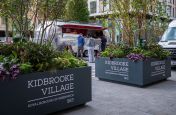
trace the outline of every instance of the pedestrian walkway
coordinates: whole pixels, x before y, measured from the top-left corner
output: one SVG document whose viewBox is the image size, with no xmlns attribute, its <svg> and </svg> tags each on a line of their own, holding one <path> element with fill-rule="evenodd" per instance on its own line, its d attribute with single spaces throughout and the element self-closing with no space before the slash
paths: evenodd
<svg viewBox="0 0 176 115">
<path fill-rule="evenodd" d="M 92 69 L 92 77 L 95 77 L 95 63 L 88 63 L 89 67 L 90 65 Z"/>
<path fill-rule="evenodd" d="M 92 76 L 92 101 L 88 103 L 84 106 L 77 107 L 67 110 L 53 114 L 51 115 L 176 115 L 176 70 L 172 72 L 172 77 L 170 78 L 166 81 L 159 83 L 143 88 L 136 87 L 125 85 L 114 83 L 109 82 L 101 81 L 95 78 L 95 67 L 93 63 L 92 63 L 88 65 L 91 65 L 93 69 L 92 71 L 94 72 Z"/>
</svg>

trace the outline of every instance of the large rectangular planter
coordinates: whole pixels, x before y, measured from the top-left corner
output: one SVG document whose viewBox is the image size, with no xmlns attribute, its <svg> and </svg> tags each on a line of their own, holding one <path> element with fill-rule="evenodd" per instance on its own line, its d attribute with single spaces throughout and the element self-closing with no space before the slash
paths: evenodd
<svg viewBox="0 0 176 115">
<path fill-rule="evenodd" d="M 116 58 L 112 59 L 106 58 L 97 58 L 95 63 L 96 77 L 103 80 L 107 80 L 120 82 L 134 85 L 143 86 L 153 83 L 158 81 L 168 79 L 166 78 L 171 77 L 171 62 L 170 58 L 163 60 L 152 59 L 148 59 L 144 61 L 140 61 L 134 62 L 126 58 Z"/>
<path fill-rule="evenodd" d="M 34 73 L 22 75 L 20 76 L 15 80 L 10 80 L 0 81 L 0 115 L 47 115 L 45 114 L 56 112 L 65 109 L 73 107 L 79 105 L 84 104 L 87 102 L 91 101 L 92 97 L 91 80 L 91 67 L 83 67 L 85 68 L 80 68 L 61 70 L 58 71 L 53 73 L 49 72 Z"/>
</svg>

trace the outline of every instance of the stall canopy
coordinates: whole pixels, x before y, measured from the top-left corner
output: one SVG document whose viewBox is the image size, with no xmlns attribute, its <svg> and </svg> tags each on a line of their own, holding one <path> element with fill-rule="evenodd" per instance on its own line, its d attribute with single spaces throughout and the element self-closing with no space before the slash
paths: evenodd
<svg viewBox="0 0 176 115">
<path fill-rule="evenodd" d="M 68 28 L 75 29 L 80 29 L 93 30 L 101 30 L 99 31 L 103 30 L 108 29 L 101 26 L 92 25 L 84 24 L 65 24 L 61 26 L 64 28 Z"/>
</svg>

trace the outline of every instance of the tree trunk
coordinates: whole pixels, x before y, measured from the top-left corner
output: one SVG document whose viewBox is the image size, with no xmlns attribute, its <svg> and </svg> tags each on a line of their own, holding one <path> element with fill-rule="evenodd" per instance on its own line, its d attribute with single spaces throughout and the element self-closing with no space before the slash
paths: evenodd
<svg viewBox="0 0 176 115">
<path fill-rule="evenodd" d="M 9 17 L 5 17 L 5 23 L 6 27 L 5 25 L 6 30 L 5 31 L 6 40 L 7 42 L 9 36 L 9 32 L 8 29 L 9 31 L 8 25 L 8 21 L 9 23 L 8 18 Z"/>
</svg>

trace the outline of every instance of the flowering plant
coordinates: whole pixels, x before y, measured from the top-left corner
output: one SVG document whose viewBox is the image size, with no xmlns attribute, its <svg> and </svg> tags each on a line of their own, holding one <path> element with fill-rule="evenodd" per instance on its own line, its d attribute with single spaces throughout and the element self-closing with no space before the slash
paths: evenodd
<svg viewBox="0 0 176 115">
<path fill-rule="evenodd" d="M 19 65 L 14 64 L 14 65 L 11 66 L 9 71 L 10 75 L 10 78 L 15 79 L 16 79 L 19 74 L 20 74 L 20 70 Z"/>
<path fill-rule="evenodd" d="M 2 66 L 0 69 L 0 79 L 3 80 L 7 79 L 8 78 L 12 79 L 16 79 L 19 74 L 20 74 L 20 70 L 18 65 L 12 65 L 9 70 L 5 68 Z"/>
<path fill-rule="evenodd" d="M 17 57 L 13 55 L 11 55 L 8 57 L 1 56 L 0 62 L 1 60 L 0 69 L 0 79 L 3 80 L 8 78 L 12 79 L 16 79 L 17 77 L 20 73 L 20 69 L 18 64 L 16 64 L 17 62 Z"/>
<path fill-rule="evenodd" d="M 146 58 L 141 54 L 136 54 L 132 53 L 128 55 L 127 54 L 127 58 L 133 61 L 144 60 Z"/>
<path fill-rule="evenodd" d="M 102 57 L 119 58 L 128 58 L 128 59 L 133 61 L 135 62 L 139 60 L 144 60 L 148 58 L 152 58 L 163 59 L 168 58 L 166 57 L 170 56 L 170 52 L 169 52 L 165 50 L 160 46 L 157 44 L 149 44 L 144 47 L 133 47 L 133 48 L 123 45 L 111 45 L 103 52 L 101 54 Z"/>
<path fill-rule="evenodd" d="M 0 70 L 0 80 L 4 80 L 5 79 L 7 75 L 7 72 L 1 65 Z"/>
</svg>

